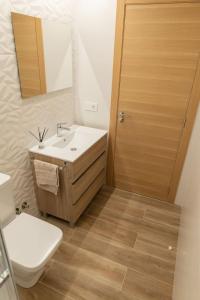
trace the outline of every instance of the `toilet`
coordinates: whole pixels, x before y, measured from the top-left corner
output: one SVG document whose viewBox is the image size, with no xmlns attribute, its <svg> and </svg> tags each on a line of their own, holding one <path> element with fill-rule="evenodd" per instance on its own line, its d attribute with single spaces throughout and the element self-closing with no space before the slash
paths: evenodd
<svg viewBox="0 0 200 300">
<path fill-rule="evenodd" d="M 63 234 L 61 230 L 55 226 L 37 218 L 25 213 L 16 216 L 15 212 L 14 197 L 13 199 L 10 176 L 0 173 L 0 223 L 3 233 L 9 257 L 12 263 L 16 283 L 25 288 L 30 288 L 36 284 L 43 272 L 48 261 L 53 255 L 62 241 Z"/>
</svg>

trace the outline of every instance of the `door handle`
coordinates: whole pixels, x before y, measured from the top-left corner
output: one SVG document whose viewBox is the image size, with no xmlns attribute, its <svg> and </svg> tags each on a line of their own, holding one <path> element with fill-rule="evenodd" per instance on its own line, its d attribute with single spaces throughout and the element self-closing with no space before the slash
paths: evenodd
<svg viewBox="0 0 200 300">
<path fill-rule="evenodd" d="M 125 116 L 125 112 L 119 112 L 119 121 L 120 123 L 124 122 Z"/>
<path fill-rule="evenodd" d="M 3 286 L 4 283 L 8 280 L 9 276 L 9 270 L 7 269 L 3 271 L 0 275 L 0 287 Z"/>
</svg>

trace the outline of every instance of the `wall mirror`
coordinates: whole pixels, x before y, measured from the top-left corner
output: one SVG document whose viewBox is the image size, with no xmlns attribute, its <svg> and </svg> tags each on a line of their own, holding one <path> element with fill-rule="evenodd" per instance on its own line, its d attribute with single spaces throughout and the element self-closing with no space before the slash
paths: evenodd
<svg viewBox="0 0 200 300">
<path fill-rule="evenodd" d="M 43 19 L 12 12 L 12 20 L 15 43 L 19 75 L 22 98 L 27 98 L 71 87 L 72 85 L 72 49 L 71 26 L 70 22 L 68 23 L 61 23 Z"/>
</svg>

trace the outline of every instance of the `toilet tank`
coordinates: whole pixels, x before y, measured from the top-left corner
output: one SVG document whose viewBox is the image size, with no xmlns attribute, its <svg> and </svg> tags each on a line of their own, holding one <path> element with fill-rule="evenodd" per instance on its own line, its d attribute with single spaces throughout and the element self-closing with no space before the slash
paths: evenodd
<svg viewBox="0 0 200 300">
<path fill-rule="evenodd" d="M 2 173 L 0 173 L 0 225 L 2 228 L 10 222 L 15 218 L 15 207 L 13 194 L 11 184 L 11 180 L 10 176 Z"/>
</svg>

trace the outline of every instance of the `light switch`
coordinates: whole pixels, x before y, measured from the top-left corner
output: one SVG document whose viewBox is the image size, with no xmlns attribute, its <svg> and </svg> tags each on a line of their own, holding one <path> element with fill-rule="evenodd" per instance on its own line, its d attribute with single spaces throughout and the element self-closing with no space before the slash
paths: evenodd
<svg viewBox="0 0 200 300">
<path fill-rule="evenodd" d="M 84 109 L 87 111 L 97 112 L 98 110 L 98 103 L 94 102 L 86 101 L 84 104 Z"/>
</svg>

